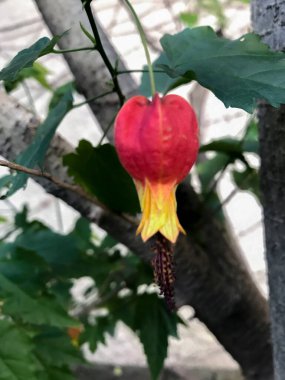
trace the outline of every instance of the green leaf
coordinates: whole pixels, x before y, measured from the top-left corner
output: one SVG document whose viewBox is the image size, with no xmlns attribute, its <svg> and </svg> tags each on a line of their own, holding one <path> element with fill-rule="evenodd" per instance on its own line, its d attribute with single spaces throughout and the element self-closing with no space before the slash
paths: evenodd
<svg viewBox="0 0 285 380">
<path fill-rule="evenodd" d="M 185 73 L 182 77 L 177 78 L 176 72 L 172 75 L 168 65 L 170 64 L 166 56 L 166 54 L 162 53 L 157 60 L 154 61 L 153 66 L 155 70 L 162 71 L 166 72 L 154 72 L 156 86 L 156 90 L 161 93 L 165 94 L 174 89 L 182 85 L 186 84 L 195 79 L 193 73 L 189 72 Z M 141 82 L 139 90 L 139 93 L 143 94 L 143 95 L 148 97 L 152 95 L 152 92 L 150 86 L 150 80 L 148 72 L 144 72 L 141 78 Z M 144 70 L 147 70 L 147 66 L 144 66 Z"/>
<path fill-rule="evenodd" d="M 230 156 L 226 154 L 222 153 L 218 153 L 212 158 L 198 163 L 197 166 L 197 170 L 201 183 L 203 192 L 204 192 L 210 189 L 209 188 L 213 180 L 217 173 L 224 169 L 231 161 Z"/>
<path fill-rule="evenodd" d="M 100 316 L 95 319 L 94 325 L 85 324 L 84 332 L 81 334 L 80 339 L 81 344 L 87 342 L 89 343 L 89 347 L 92 352 L 96 351 L 99 343 L 105 344 L 106 336 L 109 335 L 113 336 L 114 334 L 116 324 L 116 320 L 109 315 L 105 316 Z"/>
<path fill-rule="evenodd" d="M 259 177 L 258 173 L 255 169 L 248 167 L 243 171 L 232 170 L 232 175 L 235 182 L 239 189 L 252 192 L 260 202 L 261 197 L 260 188 Z"/>
<path fill-rule="evenodd" d="M 92 35 L 84 26 L 80 21 L 80 27 L 83 32 L 86 36 L 93 44 L 95 47 L 96 45 L 96 39 Z"/>
<path fill-rule="evenodd" d="M 164 301 L 158 298 L 157 294 L 145 294 L 136 297 L 135 313 L 135 317 L 133 329 L 138 332 L 138 335 L 143 346 L 151 374 L 153 380 L 157 379 L 163 367 L 164 360 L 167 356 L 168 340 L 168 336 L 177 336 L 177 316 L 167 311 Z"/>
<path fill-rule="evenodd" d="M 51 99 L 49 105 L 49 111 L 50 111 L 58 105 L 58 104 L 66 94 L 67 93 L 75 90 L 74 82 L 68 82 L 63 85 L 59 87 L 54 91 Z"/>
<path fill-rule="evenodd" d="M 8 93 L 12 91 L 17 88 L 20 83 L 27 79 L 31 78 L 37 81 L 44 88 L 51 91 L 51 87 L 48 82 L 46 78 L 47 74 L 49 74 L 49 71 L 41 64 L 37 62 L 34 62 L 33 66 L 21 70 L 13 81 L 5 81 L 4 84 L 5 88 Z"/>
<path fill-rule="evenodd" d="M 177 337 L 177 325 L 184 322 L 174 313 L 170 313 L 166 308 L 165 301 L 159 298 L 157 294 L 142 294 L 121 299 L 117 299 L 113 304 L 109 305 L 110 314 L 115 318 L 122 320 L 128 326 L 137 334 L 143 346 L 151 374 L 153 380 L 157 379 L 162 369 L 164 361 L 167 355 L 168 341 L 169 336 Z"/>
<path fill-rule="evenodd" d="M 258 147 L 258 141 L 248 136 L 244 141 L 232 138 L 226 138 L 214 140 L 207 144 L 200 146 L 200 152 L 214 151 L 216 152 L 225 153 L 231 156 L 238 158 L 242 156 L 243 152 L 257 153 Z"/>
<path fill-rule="evenodd" d="M 60 36 L 56 36 L 51 39 L 45 37 L 41 38 L 36 42 L 28 48 L 23 50 L 19 52 L 5 68 L 0 71 L 0 80 L 9 81 L 14 81 L 17 77 L 21 70 L 30 67 L 32 67 L 34 62 L 40 57 L 45 55 L 51 53 L 54 47 L 62 35 Z"/>
<path fill-rule="evenodd" d="M 25 166 L 29 168 L 33 168 L 38 165 L 38 166 L 42 167 L 46 152 L 59 124 L 67 113 L 72 107 L 73 98 L 72 95 L 72 86 L 68 86 L 64 95 L 53 109 L 51 109 L 45 121 L 38 127 L 34 138 L 31 144 L 17 157 L 16 162 L 21 165 Z M 18 172 L 14 175 L 11 175 L 11 185 L 6 195 L 6 196 L 10 196 L 25 185 L 28 178 L 27 174 Z"/>
<path fill-rule="evenodd" d="M 258 131 L 258 127 L 257 122 L 254 120 L 249 123 L 249 124 L 243 138 L 243 143 L 242 147 L 245 152 L 252 152 L 258 154 L 259 154 L 259 144 Z"/>
<path fill-rule="evenodd" d="M 4 380 L 37 380 L 36 371 L 35 359 L 32 352 L 33 348 L 32 342 L 26 334 L 10 322 L 2 318 L 0 321 L 0 334 L 1 338 L 0 353 L 0 378 Z"/>
<path fill-rule="evenodd" d="M 14 318 L 20 319 L 24 322 L 39 325 L 48 325 L 58 327 L 72 327 L 78 325 L 78 322 L 68 316 L 66 312 L 51 298 L 44 297 L 42 296 L 36 299 L 32 297 L 18 286 L 10 281 L 0 273 L 0 292 L 1 296 L 4 300 L 4 304 L 2 309 L 4 314 L 11 316 Z"/>
<path fill-rule="evenodd" d="M 39 358 L 41 363 L 45 363 L 45 367 L 67 367 L 72 366 L 77 364 L 81 364 L 84 362 L 80 354 L 79 349 L 72 345 L 71 339 L 66 333 L 54 328 L 45 328 L 42 332 L 35 337 L 33 341 L 34 341 L 35 349 Z"/>
<path fill-rule="evenodd" d="M 100 248 L 103 250 L 108 250 L 112 248 L 118 244 L 118 243 L 119 242 L 114 239 L 109 235 L 107 235 L 102 241 L 100 245 Z"/>
<path fill-rule="evenodd" d="M 183 23 L 189 27 L 192 27 L 196 25 L 198 21 L 198 15 L 197 13 L 187 12 L 182 12 L 180 15 L 180 19 Z"/>
<path fill-rule="evenodd" d="M 270 51 L 268 47 L 260 41 L 259 37 L 253 34 L 248 34 L 236 40 L 231 40 L 217 36 L 210 27 L 200 27 L 192 29 L 187 29 L 175 35 L 165 35 L 160 41 L 170 63 L 170 68 L 177 78 L 182 77 L 189 71 L 193 71 L 198 82 L 203 86 L 211 90 L 219 99 L 223 101 L 226 107 L 238 107 L 250 112 L 255 108 L 257 99 L 265 99 L 273 106 L 277 107 L 285 102 L 285 83 L 284 79 L 285 69 L 285 61 L 283 53 Z"/>
<path fill-rule="evenodd" d="M 95 148 L 88 141 L 82 140 L 77 148 L 75 153 L 68 154 L 63 159 L 64 165 L 68 167 L 68 172 L 70 176 L 74 177 L 75 182 L 79 184 L 83 187 L 90 193 L 96 196 L 100 201 L 111 209 L 118 212 L 126 212 L 134 214 L 140 211 L 136 190 L 132 180 L 123 168 L 119 161 L 117 154 L 113 146 L 106 144 Z"/>
</svg>

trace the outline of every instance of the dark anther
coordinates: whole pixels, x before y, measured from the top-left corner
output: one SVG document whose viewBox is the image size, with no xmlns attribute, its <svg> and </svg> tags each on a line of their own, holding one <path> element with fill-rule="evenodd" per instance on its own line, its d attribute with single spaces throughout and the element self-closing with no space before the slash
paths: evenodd
<svg viewBox="0 0 285 380">
<path fill-rule="evenodd" d="M 152 261 L 152 265 L 154 270 L 154 279 L 156 283 L 160 288 L 160 292 L 165 298 L 166 303 L 169 309 L 173 312 L 176 308 L 175 304 L 174 291 L 174 281 L 173 254 L 173 246 L 164 236 L 159 233 L 157 233 L 155 237 L 156 239 L 152 249 L 155 255 Z"/>
</svg>

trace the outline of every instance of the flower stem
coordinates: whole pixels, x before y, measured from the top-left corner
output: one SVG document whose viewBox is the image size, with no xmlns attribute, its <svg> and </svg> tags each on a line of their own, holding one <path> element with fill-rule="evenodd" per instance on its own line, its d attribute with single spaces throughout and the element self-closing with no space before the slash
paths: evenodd
<svg viewBox="0 0 285 380">
<path fill-rule="evenodd" d="M 119 98 L 120 103 L 121 107 L 124 103 L 125 98 L 123 94 L 118 81 L 116 69 L 114 68 L 107 55 L 104 49 L 98 30 L 93 14 L 91 9 L 90 2 L 85 2 L 82 0 L 83 5 L 91 27 L 96 43 L 96 49 L 100 54 L 111 76 L 113 83 L 115 92 L 116 92 Z"/>
<path fill-rule="evenodd" d="M 154 74 L 152 65 L 148 48 L 146 36 L 140 21 L 134 9 L 129 0 L 124 0 L 127 5 L 134 19 L 136 25 L 138 29 L 141 39 L 144 49 L 146 57 L 148 68 L 149 69 L 150 83 L 151 88 L 152 96 L 154 96 L 156 92 Z"/>
<path fill-rule="evenodd" d="M 54 49 L 53 48 L 52 53 L 57 54 L 71 53 L 73 52 L 88 51 L 95 50 L 95 47 L 84 47 L 82 48 L 78 48 L 72 49 L 60 50 Z"/>
</svg>

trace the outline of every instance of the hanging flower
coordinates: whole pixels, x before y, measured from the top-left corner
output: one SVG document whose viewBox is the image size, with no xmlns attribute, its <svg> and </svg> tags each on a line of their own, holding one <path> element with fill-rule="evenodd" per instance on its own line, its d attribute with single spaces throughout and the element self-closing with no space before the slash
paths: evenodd
<svg viewBox="0 0 285 380">
<path fill-rule="evenodd" d="M 197 119 L 192 108 L 186 100 L 176 95 L 168 95 L 161 98 L 156 93 L 151 101 L 142 96 L 134 96 L 126 102 L 119 112 L 115 122 L 115 144 L 121 163 L 134 180 L 138 194 L 142 211 L 142 218 L 136 233 L 140 233 L 144 242 L 158 232 L 174 244 L 177 239 L 179 232 L 185 232 L 178 219 L 176 212 L 177 206 L 175 196 L 176 187 L 188 173 L 196 160 L 199 148 Z"/>
</svg>

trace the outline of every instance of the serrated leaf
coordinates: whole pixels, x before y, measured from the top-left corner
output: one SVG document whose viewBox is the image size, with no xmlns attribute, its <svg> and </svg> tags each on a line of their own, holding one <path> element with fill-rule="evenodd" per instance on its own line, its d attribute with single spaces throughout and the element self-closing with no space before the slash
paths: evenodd
<svg viewBox="0 0 285 380">
<path fill-rule="evenodd" d="M 51 298 L 44 297 L 34 298 L 24 291 L 18 286 L 10 281 L 0 273 L 0 293 L 3 300 L 5 301 L 2 309 L 4 314 L 11 316 L 18 319 L 20 318 L 23 322 L 39 325 L 46 325 L 58 327 L 69 327 L 79 325 L 75 320 L 68 316 L 64 309 L 63 309 Z"/>
<path fill-rule="evenodd" d="M 77 148 L 75 153 L 68 154 L 63 159 L 64 165 L 68 167 L 68 174 L 73 177 L 75 181 L 83 187 L 90 193 L 94 195 L 104 204 L 114 211 L 120 212 L 137 213 L 140 209 L 136 191 L 132 179 L 125 171 L 120 163 L 116 152 L 113 146 L 107 144 L 94 148 L 89 141 L 82 140 Z"/>
<path fill-rule="evenodd" d="M 139 337 L 144 349 L 151 374 L 153 380 L 157 379 L 163 367 L 164 360 L 167 356 L 168 342 L 168 338 L 170 335 L 177 336 L 177 332 L 176 330 L 178 321 L 176 315 L 167 311 L 164 301 L 160 299 L 154 294 L 144 294 L 136 298 L 134 330 L 138 332 Z"/>
<path fill-rule="evenodd" d="M 42 167 L 46 152 L 59 124 L 67 113 L 72 107 L 73 98 L 72 95 L 72 85 L 66 91 L 64 95 L 53 109 L 51 109 L 44 122 L 38 127 L 34 138 L 32 142 L 15 160 L 18 164 L 25 166 L 29 168 L 33 168 L 36 166 Z M 25 186 L 28 178 L 27 174 L 19 172 L 10 176 L 11 181 L 11 185 L 6 195 L 7 197 L 15 193 L 16 191 Z"/>
<path fill-rule="evenodd" d="M 259 37 L 253 34 L 248 34 L 236 40 L 231 40 L 217 36 L 215 32 L 209 27 L 200 27 L 191 29 L 187 29 L 175 35 L 165 35 L 160 41 L 170 63 L 170 69 L 176 73 L 177 78 L 184 76 L 187 72 L 191 71 L 195 73 L 197 81 L 203 86 L 209 89 L 228 107 L 238 107 L 250 112 L 255 108 L 257 99 L 265 99 L 273 106 L 277 107 L 285 102 L 285 83 L 284 79 L 285 69 L 285 57 L 283 53 L 270 51 L 268 47 L 260 41 Z"/>
<path fill-rule="evenodd" d="M 119 298 L 109 305 L 110 314 L 114 317 L 121 320 L 137 334 L 143 346 L 144 350 L 146 356 L 152 379 L 156 380 L 162 370 L 164 361 L 167 355 L 168 343 L 168 337 L 173 336 L 177 337 L 177 325 L 182 323 L 181 319 L 174 313 L 169 312 L 166 307 L 165 302 L 155 294 L 142 294 L 119 300 Z"/>
<path fill-rule="evenodd" d="M 95 353 L 99 343 L 105 344 L 106 336 L 108 335 L 113 336 L 115 331 L 116 321 L 109 315 L 107 316 L 100 316 L 95 319 L 94 325 L 86 324 L 83 332 L 80 337 L 81 344 L 87 342 L 88 342 L 90 350 Z"/>
<path fill-rule="evenodd" d="M 0 321 L 0 335 L 1 339 L 0 352 L 0 378 L 4 380 L 37 380 L 36 371 L 35 359 L 32 352 L 33 346 L 31 341 L 28 336 L 9 321 L 2 319 Z"/>
<path fill-rule="evenodd" d="M 56 36 L 51 39 L 47 37 L 42 37 L 36 42 L 28 48 L 21 51 L 17 54 L 7 66 L 0 71 L 0 80 L 9 81 L 14 81 L 17 77 L 21 70 L 32 66 L 35 61 L 40 57 L 50 53 L 62 35 L 60 36 Z"/>
</svg>

